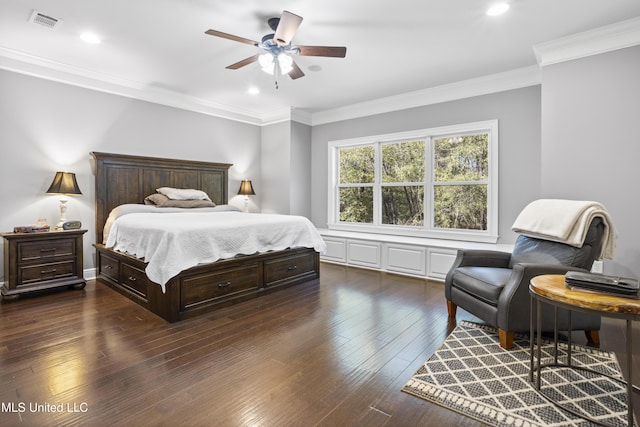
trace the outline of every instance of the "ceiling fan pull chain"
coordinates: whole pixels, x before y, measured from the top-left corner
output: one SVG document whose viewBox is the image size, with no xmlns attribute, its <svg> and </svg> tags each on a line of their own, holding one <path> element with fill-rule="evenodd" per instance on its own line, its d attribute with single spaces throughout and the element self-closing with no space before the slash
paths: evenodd
<svg viewBox="0 0 640 427">
<path fill-rule="evenodd" d="M 280 73 L 280 67 L 279 62 L 277 58 L 275 58 L 274 63 L 274 72 L 275 86 L 276 90 L 279 89 L 278 82 L 278 77 Z"/>
</svg>

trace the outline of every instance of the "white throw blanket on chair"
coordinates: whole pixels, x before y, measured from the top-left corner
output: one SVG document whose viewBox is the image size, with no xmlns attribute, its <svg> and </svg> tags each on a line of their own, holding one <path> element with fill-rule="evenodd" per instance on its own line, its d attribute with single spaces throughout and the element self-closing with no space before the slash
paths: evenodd
<svg viewBox="0 0 640 427">
<path fill-rule="evenodd" d="M 582 247 L 591 221 L 596 217 L 601 217 L 604 225 L 604 239 L 602 249 L 597 259 L 607 258 L 612 259 L 615 253 L 615 234 L 611 220 L 604 206 L 599 203 L 591 201 L 581 201 L 557 199 L 542 199 L 532 202 L 523 209 L 513 224 L 512 229 L 517 233 L 536 238 L 560 242 L 576 247 Z"/>
</svg>

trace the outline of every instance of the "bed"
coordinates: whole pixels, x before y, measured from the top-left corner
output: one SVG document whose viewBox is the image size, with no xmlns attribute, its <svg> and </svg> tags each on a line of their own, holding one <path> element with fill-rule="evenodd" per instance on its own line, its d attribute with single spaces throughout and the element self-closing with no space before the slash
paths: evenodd
<svg viewBox="0 0 640 427">
<path fill-rule="evenodd" d="M 198 264 L 160 282 L 149 279 L 147 272 L 149 264 L 143 259 L 106 246 L 107 236 L 105 226 L 113 210 L 124 205 L 142 205 L 144 199 L 161 187 L 188 188 L 199 189 L 206 193 L 217 206 L 228 204 L 228 171 L 231 164 L 160 158 L 92 152 L 95 181 L 96 207 L 95 240 L 97 277 L 104 283 L 169 322 L 174 322 L 292 286 L 316 282 L 319 277 L 319 253 L 314 247 L 296 247 L 236 256 Z M 224 215 L 246 215 L 238 212 L 223 212 Z"/>
</svg>

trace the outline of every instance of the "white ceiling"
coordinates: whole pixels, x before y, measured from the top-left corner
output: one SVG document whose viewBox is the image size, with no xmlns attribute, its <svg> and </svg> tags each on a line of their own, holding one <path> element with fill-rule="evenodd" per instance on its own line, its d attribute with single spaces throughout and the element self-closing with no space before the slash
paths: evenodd
<svg viewBox="0 0 640 427">
<path fill-rule="evenodd" d="M 484 12 L 495 0 L 349 0 L 299 1 L 227 0 L 0 0 L 0 68 L 17 71 L 146 99 L 172 99 L 174 105 L 199 104 L 202 108 L 263 121 L 291 108 L 311 114 L 478 78 L 537 65 L 534 49 L 536 45 L 640 16 L 640 0 L 507 0 L 512 8 L 500 17 L 488 17 Z M 266 23 L 268 18 L 280 15 L 283 9 L 305 17 L 292 44 L 309 45 L 347 46 L 347 58 L 296 57 L 296 61 L 306 76 L 297 80 L 281 77 L 276 91 L 273 77 L 262 72 L 257 62 L 235 71 L 224 67 L 256 53 L 255 47 L 204 34 L 209 28 L 255 40 L 271 32 Z M 33 10 L 63 20 L 54 30 L 28 22 Z M 93 31 L 103 39 L 100 45 L 89 45 L 78 39 L 82 31 Z M 249 95 L 247 90 L 252 84 L 260 89 L 260 95 Z"/>
</svg>

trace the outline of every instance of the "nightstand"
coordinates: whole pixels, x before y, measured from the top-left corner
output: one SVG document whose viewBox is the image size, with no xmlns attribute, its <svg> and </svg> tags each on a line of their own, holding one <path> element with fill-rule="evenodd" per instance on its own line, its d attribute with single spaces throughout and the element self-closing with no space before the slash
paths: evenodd
<svg viewBox="0 0 640 427">
<path fill-rule="evenodd" d="M 8 233 L 2 234 L 4 241 L 4 283 L 0 291 L 3 301 L 16 299 L 20 294 L 60 287 L 72 287 L 76 289 L 81 289 L 85 287 L 86 282 L 83 277 L 83 235 L 88 230 L 68 230 L 64 231 L 53 231 L 38 233 Z"/>
</svg>

